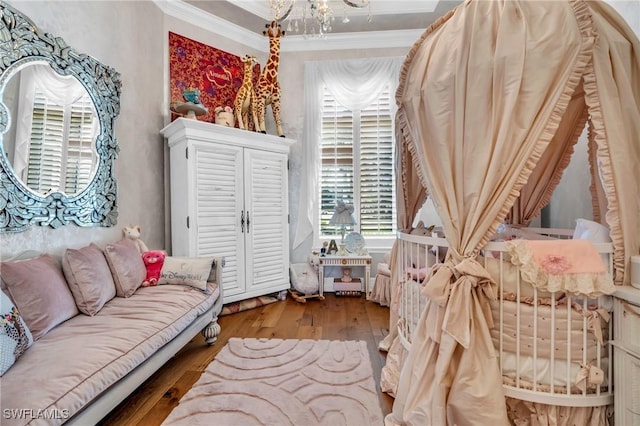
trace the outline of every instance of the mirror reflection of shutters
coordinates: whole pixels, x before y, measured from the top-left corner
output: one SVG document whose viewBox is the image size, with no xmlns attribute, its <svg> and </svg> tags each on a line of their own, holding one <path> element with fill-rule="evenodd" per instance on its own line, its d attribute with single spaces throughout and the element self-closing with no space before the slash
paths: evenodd
<svg viewBox="0 0 640 426">
<path fill-rule="evenodd" d="M 52 191 L 63 191 L 69 194 L 74 194 L 87 185 L 90 181 L 96 160 L 94 142 L 97 132 L 91 99 L 87 94 L 71 105 L 66 107 L 52 102 L 40 91 L 36 89 L 34 96 L 33 115 L 31 130 L 27 179 L 27 185 L 36 192 L 45 193 Z"/>
</svg>

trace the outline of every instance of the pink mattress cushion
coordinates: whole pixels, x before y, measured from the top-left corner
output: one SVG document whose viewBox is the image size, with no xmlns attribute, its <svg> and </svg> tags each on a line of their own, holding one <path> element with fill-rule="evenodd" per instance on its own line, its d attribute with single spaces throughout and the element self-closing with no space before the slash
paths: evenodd
<svg viewBox="0 0 640 426">
<path fill-rule="evenodd" d="M 93 316 L 102 308 L 105 303 L 116 296 L 115 284 L 105 257 L 101 249 L 94 244 L 78 249 L 67 249 L 62 261 L 63 271 L 78 308 L 82 313 Z"/>
<path fill-rule="evenodd" d="M 0 275 L 8 294 L 15 304 L 32 334 L 34 339 L 37 340 L 59 324 L 75 316 L 79 313 L 72 295 L 68 287 L 59 264 L 48 253 L 35 258 L 21 261 L 0 262 Z"/>
<path fill-rule="evenodd" d="M 146 267 L 135 242 L 127 237 L 115 243 L 106 245 L 105 247 L 104 254 L 112 274 L 116 291 L 116 296 L 121 297 L 130 297 L 142 284 L 146 276 Z"/>
<path fill-rule="evenodd" d="M 197 317 L 211 308 L 219 295 L 218 284 L 208 283 L 207 293 L 191 287 L 170 285 L 140 288 L 130 298 L 113 298 L 94 316 L 78 315 L 50 332 L 34 344 L 13 366 L 2 378 L 2 387 L 13 392 L 2 392 L 0 403 L 3 409 L 31 408 L 49 410 L 67 410 L 71 417 L 109 387 L 125 376 L 190 325 Z M 26 420 L 7 419 L 6 425 L 25 424 Z M 43 419 L 30 424 L 53 424 Z"/>
</svg>

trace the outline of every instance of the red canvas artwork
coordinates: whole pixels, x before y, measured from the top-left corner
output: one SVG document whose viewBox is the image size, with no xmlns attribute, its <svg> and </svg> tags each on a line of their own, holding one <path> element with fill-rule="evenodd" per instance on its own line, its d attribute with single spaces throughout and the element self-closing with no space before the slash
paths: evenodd
<svg viewBox="0 0 640 426">
<path fill-rule="evenodd" d="M 221 106 L 233 107 L 236 94 L 242 84 L 243 76 L 243 64 L 240 57 L 204 44 L 174 33 L 169 32 L 169 45 L 170 87 L 171 102 L 185 102 L 182 94 L 185 89 L 200 89 L 200 102 L 209 109 L 207 114 L 197 118 L 202 121 L 215 122 L 215 108 Z M 255 64 L 253 74 L 254 85 L 256 86 L 260 71 L 260 64 Z M 172 113 L 172 120 L 178 116 Z"/>
</svg>

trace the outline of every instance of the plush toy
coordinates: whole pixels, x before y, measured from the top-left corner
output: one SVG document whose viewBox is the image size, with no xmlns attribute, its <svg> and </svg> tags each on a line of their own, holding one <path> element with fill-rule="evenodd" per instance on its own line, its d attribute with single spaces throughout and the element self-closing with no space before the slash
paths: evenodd
<svg viewBox="0 0 640 426">
<path fill-rule="evenodd" d="M 146 268 L 147 274 L 145 279 L 142 284 L 143 287 L 156 286 L 158 282 L 164 262 L 166 255 L 165 251 L 157 250 L 153 250 L 142 253 L 142 258 Z"/>
<path fill-rule="evenodd" d="M 235 119 L 232 108 L 228 106 L 224 107 L 220 106 L 215 108 L 214 113 L 215 111 L 215 124 L 222 125 L 230 127 L 234 127 L 235 123 Z"/>
<path fill-rule="evenodd" d="M 137 247 L 140 253 L 145 252 L 149 250 L 144 242 L 140 239 L 141 231 L 140 226 L 129 225 L 128 227 L 123 228 L 124 237 L 133 240 Z"/>
</svg>

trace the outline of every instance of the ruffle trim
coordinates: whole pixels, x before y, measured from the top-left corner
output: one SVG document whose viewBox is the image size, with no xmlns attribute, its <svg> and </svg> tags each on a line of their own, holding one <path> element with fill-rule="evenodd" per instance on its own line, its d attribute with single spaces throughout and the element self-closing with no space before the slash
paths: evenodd
<svg viewBox="0 0 640 426">
<path fill-rule="evenodd" d="M 607 134 L 596 79 L 593 63 L 589 62 L 584 77 L 585 98 L 590 116 L 590 131 L 597 147 L 597 159 L 600 164 L 600 172 L 602 185 L 607 199 L 607 212 L 605 216 L 606 222 L 610 230 L 610 235 L 614 250 L 613 256 L 614 274 L 614 282 L 619 285 L 624 284 L 625 260 L 625 253 L 623 236 L 620 221 L 620 214 L 609 148 L 607 141 Z"/>
<path fill-rule="evenodd" d="M 610 426 L 608 419 L 613 416 L 613 404 L 606 406 L 598 406 L 580 407 L 551 405 L 535 402 L 526 401 L 509 397 L 506 397 L 507 412 L 511 424 L 518 426 L 540 426 L 544 425 L 551 426 L 583 424 L 588 420 L 590 426 Z"/>
<path fill-rule="evenodd" d="M 586 108 L 574 128 L 574 132 L 571 138 L 571 141 L 564 152 L 561 160 L 558 164 L 554 174 L 547 184 L 544 192 L 532 210 L 532 213 L 524 218 L 524 225 L 528 226 L 533 219 L 539 216 L 543 207 L 549 203 L 556 188 L 560 183 L 564 170 L 569 166 L 574 150 L 575 145 L 583 130 L 588 118 L 588 113 Z"/>
<path fill-rule="evenodd" d="M 573 294 L 591 297 L 598 297 L 605 294 L 609 295 L 615 293 L 615 287 L 609 276 L 605 273 L 583 273 L 549 274 L 541 268 L 534 258 L 533 252 L 524 244 L 524 240 L 513 240 L 506 243 L 507 248 L 511 256 L 511 263 L 520 268 L 521 275 L 523 280 L 536 288 L 551 292 L 567 292 Z"/>
<path fill-rule="evenodd" d="M 411 156 L 413 166 L 416 170 L 419 179 L 425 189 L 425 200 L 428 194 L 428 185 L 417 158 L 417 153 L 408 121 L 406 117 L 406 113 L 401 101 L 406 84 L 408 71 L 415 56 L 426 38 L 453 16 L 459 5 L 439 18 L 426 29 L 410 50 L 401 68 L 399 75 L 399 83 L 396 92 L 396 102 L 397 106 L 396 119 L 396 137 L 400 144 L 400 148 L 406 146 Z M 403 154 L 401 157 L 401 179 L 403 188 L 407 188 L 407 160 Z"/>
<path fill-rule="evenodd" d="M 600 200 L 597 185 L 597 181 L 600 181 L 597 169 L 597 146 L 594 137 L 594 133 L 589 125 L 588 132 L 588 153 L 589 169 L 591 177 L 591 182 L 589 188 L 591 195 L 593 220 L 596 222 L 601 223 L 602 220 L 600 212 L 601 207 L 600 204 Z"/>
</svg>

